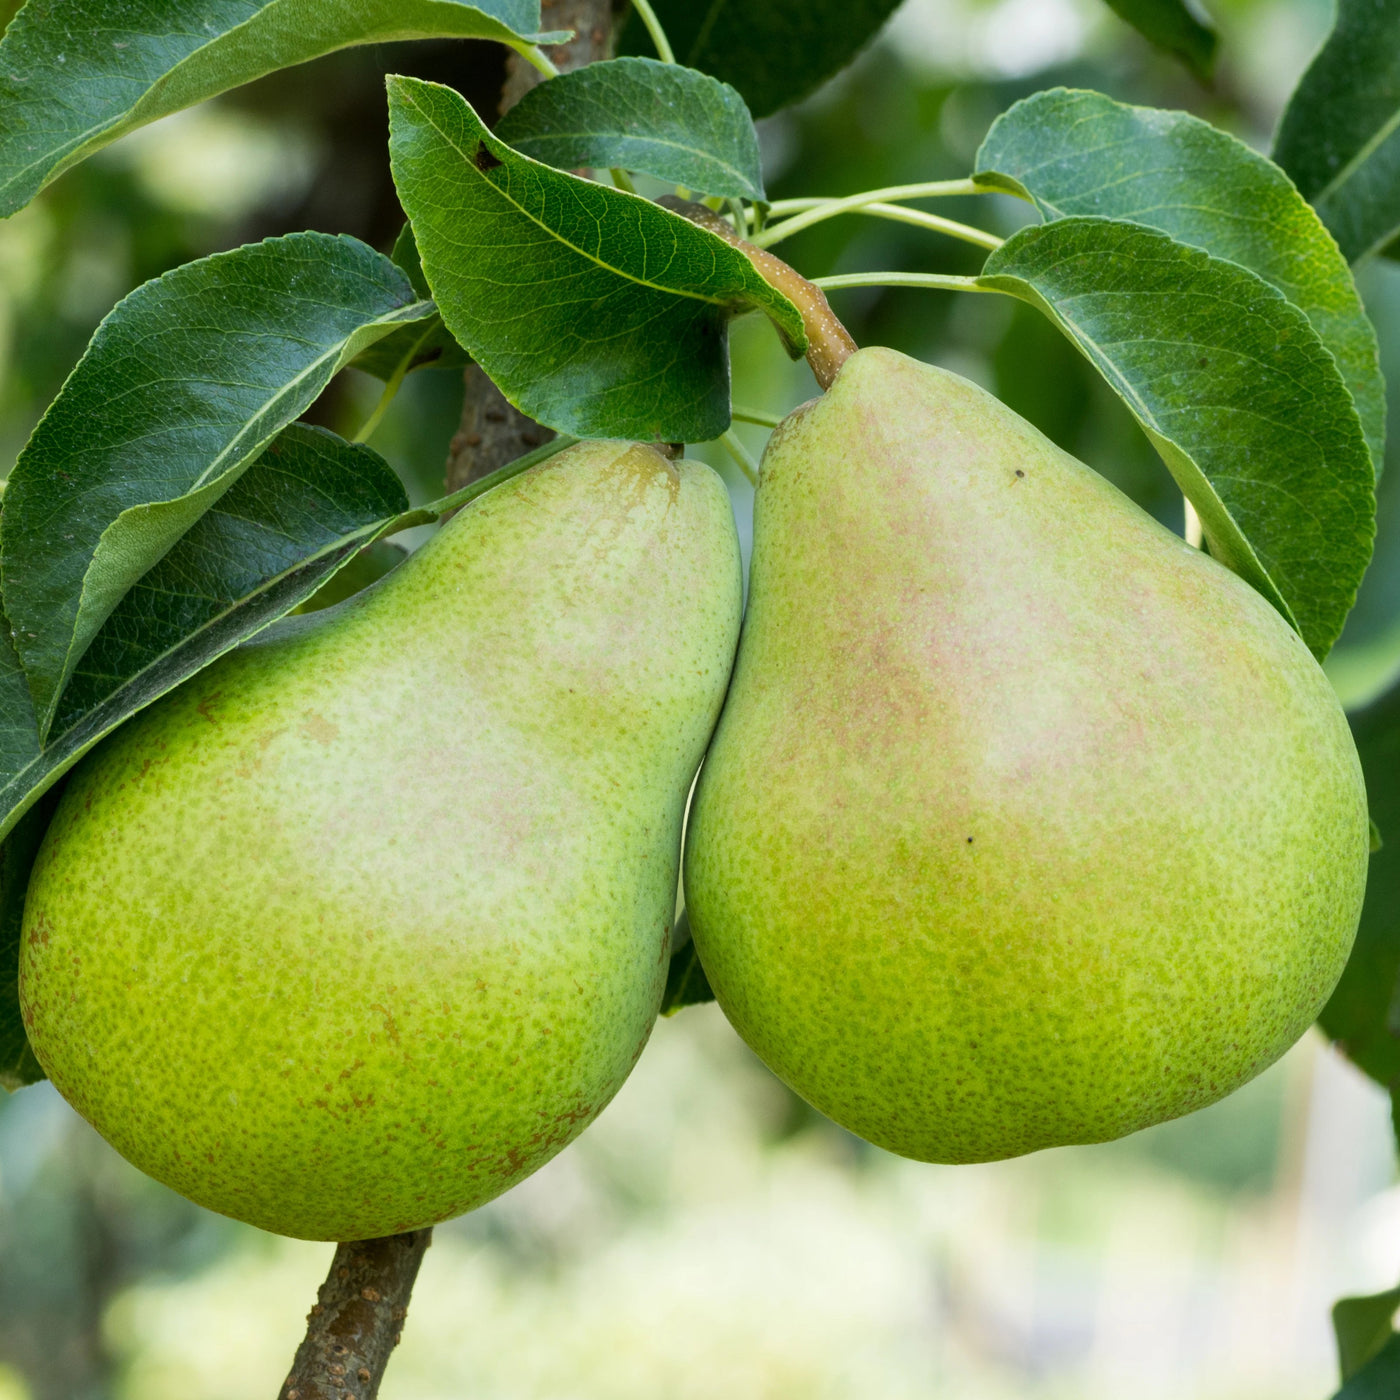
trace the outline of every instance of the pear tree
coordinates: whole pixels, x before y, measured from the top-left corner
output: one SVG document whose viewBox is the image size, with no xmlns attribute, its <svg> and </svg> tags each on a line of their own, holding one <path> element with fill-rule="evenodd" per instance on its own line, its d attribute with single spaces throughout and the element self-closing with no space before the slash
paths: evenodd
<svg viewBox="0 0 1400 1400">
<path fill-rule="evenodd" d="M 0 516 L 0 1081 L 12 1093 L 45 1078 L 133 1164 L 215 1212 L 338 1248 L 282 1400 L 377 1395 L 431 1228 L 508 1190 L 582 1133 L 627 1077 L 658 1015 L 716 999 L 739 1033 L 808 1102 L 866 1140 L 921 1161 L 968 1162 L 1120 1136 L 1219 1099 L 1274 1061 L 1315 1022 L 1383 1088 L 1400 1087 L 1400 684 L 1347 715 L 1324 672 L 1373 556 L 1387 416 L 1377 342 L 1353 269 L 1400 243 L 1400 0 L 1345 0 L 1264 154 L 1202 117 L 1055 86 L 1006 106 L 962 173 L 872 189 L 769 197 L 755 122 L 804 99 L 859 56 L 896 0 L 654 0 L 152 0 L 28 0 L 0 39 L 0 218 L 129 132 L 281 70 L 352 46 L 437 38 L 504 45 L 508 82 L 496 108 L 420 76 L 388 75 L 386 149 L 403 228 L 386 247 L 314 228 L 223 249 L 144 283 L 111 308 L 12 466 Z M 1176 535 L 968 379 L 850 337 L 842 298 L 866 289 L 1017 304 L 1071 344 L 1157 452 L 1183 501 Z M 370 438 L 410 374 L 459 369 L 464 403 L 442 497 L 418 507 Z M 861 269 L 810 277 L 773 250 L 836 219 L 888 220 L 970 249 L 977 270 Z M 1397 1292 L 1337 1304 L 1342 1400 L 1400 1390 Z M 780 421 L 731 384 L 730 322 L 766 317 L 772 355 L 809 363 L 819 397 Z M 1207 85 L 1221 41 L 1185 0 L 1108 0 L 1118 17 Z M 348 367 L 382 383 L 380 403 L 349 438 L 307 420 Z M 718 443 L 755 487 L 748 602 L 736 526 L 721 480 L 685 449 Z M 759 463 L 733 424 L 774 429 Z M 446 522 L 407 558 L 392 537 Z"/>
</svg>

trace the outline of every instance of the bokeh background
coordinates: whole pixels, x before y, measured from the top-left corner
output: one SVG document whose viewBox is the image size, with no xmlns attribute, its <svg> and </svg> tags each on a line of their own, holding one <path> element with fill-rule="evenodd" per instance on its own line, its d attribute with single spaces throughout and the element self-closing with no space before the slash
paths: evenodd
<svg viewBox="0 0 1400 1400">
<path fill-rule="evenodd" d="M 936 1168 L 903 1162 L 858 1142 L 811 1111 L 756 1063 L 712 1004 L 664 1021 L 620 1097 L 574 1147 L 500 1201 L 436 1231 L 383 1400 L 1141 1400 L 1323 1400 L 1337 1385 L 1327 1308 L 1339 1294 L 1390 1288 L 1400 1276 L 1400 1206 L 1387 1099 L 1313 1034 L 1257 1081 L 1216 1107 L 1117 1143 L 978 1167 Z M 502 76 L 501 50 L 460 42 L 355 50 L 274 77 L 138 133 L 72 171 L 0 229 L 0 473 L 5 472 L 101 318 L 127 290 L 177 264 L 241 242 L 304 227 L 351 233 L 387 250 L 402 221 L 387 174 L 382 74 L 397 70 L 452 83 L 489 112 Z M 43 1084 L 0 1102 L 0 1400 L 239 1400 L 276 1394 L 331 1248 L 279 1239 L 202 1212 L 127 1167 Z M 1124 100 L 1191 109 L 1265 150 L 1283 102 L 1330 23 L 1326 0 L 1211 0 L 1223 38 L 1219 75 L 1209 91 L 1149 48 L 1097 0 L 908 0 L 879 39 L 838 81 L 761 128 L 770 192 L 782 198 L 965 175 L 989 122 L 1014 99 L 1054 83 L 1096 87 Z M 977 379 L 1172 526 L 1181 527 L 1181 497 L 1127 413 L 1059 334 L 1029 308 L 998 298 L 866 289 L 833 294 L 858 341 L 892 345 Z M 1375 695 L 1400 668 L 1400 468 L 1394 447 L 1383 493 L 1380 549 L 1330 672 L 1348 704 Z M 975 272 L 976 251 L 926 232 L 853 216 L 795 236 L 782 252 L 807 274 L 889 268 Z M 422 501 L 437 495 L 462 389 L 453 371 L 415 374 L 373 439 Z M 735 401 L 783 411 L 815 392 L 805 367 L 788 364 L 767 326 L 749 320 L 733 330 Z M 1393 385 L 1400 386 L 1400 264 L 1377 260 L 1359 273 Z M 378 384 L 347 370 L 313 412 L 318 421 L 351 433 L 376 401 Z M 1009 230 L 1026 216 L 1011 200 L 940 204 L 940 211 Z M 745 540 L 752 496 L 722 451 L 697 447 L 728 479 Z M 740 430 L 756 454 L 765 434 Z"/>
</svg>

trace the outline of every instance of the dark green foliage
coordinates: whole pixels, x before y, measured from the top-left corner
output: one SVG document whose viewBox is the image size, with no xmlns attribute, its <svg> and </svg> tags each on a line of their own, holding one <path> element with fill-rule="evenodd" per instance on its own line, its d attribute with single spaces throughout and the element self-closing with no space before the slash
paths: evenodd
<svg viewBox="0 0 1400 1400">
<path fill-rule="evenodd" d="M 395 327 L 433 314 L 393 262 L 352 239 L 300 233 L 189 264 L 135 291 L 112 312 L 31 439 L 9 479 L 0 526 L 0 561 L 6 610 L 26 672 L 41 738 L 47 734 L 64 687 L 92 637 L 129 587 L 227 490 L 261 447 L 312 403 L 339 368 Z"/>
<path fill-rule="evenodd" d="M 617 167 L 647 174 L 699 193 L 760 201 L 765 199 L 757 136 L 744 101 L 732 87 L 693 69 L 644 58 L 627 58 L 592 64 L 533 89 L 500 120 L 495 134 L 529 157 L 560 169 Z"/>
<path fill-rule="evenodd" d="M 491 134 L 468 103 L 449 88 L 406 78 L 390 79 L 391 157 L 396 184 L 411 221 L 429 283 L 447 326 L 516 407 L 550 427 L 583 436 L 702 442 L 718 436 L 729 423 L 727 322 L 745 310 L 764 310 L 795 349 L 804 343 L 797 310 L 762 280 L 744 255 L 704 229 L 648 201 L 553 169 L 520 155 Z"/>
<path fill-rule="evenodd" d="M 654 0 L 653 6 L 680 63 L 708 72 L 736 87 L 755 116 L 762 117 L 805 96 L 848 64 L 898 6 L 898 0 L 764 0 L 759 4 L 730 0 Z M 643 26 L 634 16 L 622 36 L 622 52 L 650 54 L 654 52 Z"/>
<path fill-rule="evenodd" d="M 1281 122 L 1273 157 L 1290 175 L 1303 195 L 1313 204 L 1351 262 L 1390 242 L 1400 230 L 1400 0 L 1338 0 L 1334 30 L 1295 90 Z"/>
</svg>

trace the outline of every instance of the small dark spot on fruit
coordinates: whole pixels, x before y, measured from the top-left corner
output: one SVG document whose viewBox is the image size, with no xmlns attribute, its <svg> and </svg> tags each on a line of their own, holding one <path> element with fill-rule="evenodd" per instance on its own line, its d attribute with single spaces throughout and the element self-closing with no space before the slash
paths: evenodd
<svg viewBox="0 0 1400 1400">
<path fill-rule="evenodd" d="M 966 838 L 967 844 L 973 844 L 974 839 L 973 836 L 969 836 Z"/>
<path fill-rule="evenodd" d="M 1024 478 L 1026 474 L 1024 470 L 1020 469 L 1016 469 L 1015 474 L 1016 478 Z"/>
<path fill-rule="evenodd" d="M 487 148 L 484 142 L 479 142 L 475 153 L 474 162 L 477 169 L 483 173 L 500 166 L 502 162 Z"/>
</svg>

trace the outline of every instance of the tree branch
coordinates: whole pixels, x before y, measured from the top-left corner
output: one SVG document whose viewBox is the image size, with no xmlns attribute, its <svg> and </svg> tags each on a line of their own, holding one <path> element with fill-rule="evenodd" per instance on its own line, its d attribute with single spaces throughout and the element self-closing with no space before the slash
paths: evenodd
<svg viewBox="0 0 1400 1400">
<path fill-rule="evenodd" d="M 307 1330 L 278 1400 L 375 1400 L 388 1359 L 399 1340 L 411 1291 L 432 1233 L 429 1228 L 405 1234 L 337 1245 L 329 1274 L 308 1317 Z"/>
<path fill-rule="evenodd" d="M 553 433 L 510 405 L 482 369 L 472 365 L 465 373 L 465 393 L 460 427 L 451 444 L 446 465 L 446 488 L 449 493 L 484 477 L 501 466 L 553 437 Z M 575 38 L 568 43 L 547 50 L 549 56 L 562 73 L 611 56 L 614 0 L 543 0 L 542 23 L 546 28 L 575 30 Z M 541 73 L 513 52 L 507 60 L 507 76 L 499 110 L 504 112 L 543 79 Z"/>
<path fill-rule="evenodd" d="M 375 1400 L 388 1359 L 399 1340 L 414 1282 L 431 1237 L 431 1228 L 401 1235 L 338 1245 L 329 1273 L 308 1319 L 307 1331 L 278 1400 Z M 472 483 L 555 435 L 509 405 L 489 377 L 475 365 L 467 368 L 461 424 L 449 450 L 445 473 L 448 492 Z M 547 52 L 561 73 L 611 55 L 615 0 L 542 0 L 544 27 L 575 30 L 574 39 Z M 500 105 L 502 113 L 542 79 L 542 74 L 512 53 Z"/>
</svg>

